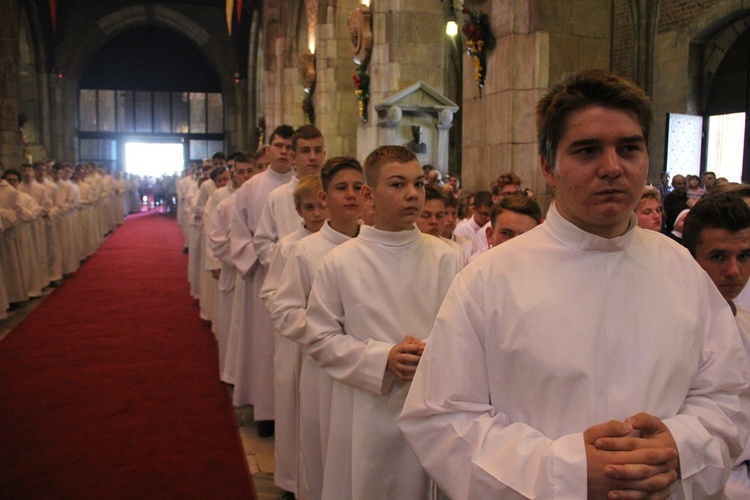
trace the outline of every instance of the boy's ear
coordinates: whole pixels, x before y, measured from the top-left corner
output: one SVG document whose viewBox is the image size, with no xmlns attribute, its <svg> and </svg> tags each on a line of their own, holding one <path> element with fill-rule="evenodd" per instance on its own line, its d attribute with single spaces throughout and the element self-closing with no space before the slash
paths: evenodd
<svg viewBox="0 0 750 500">
<path fill-rule="evenodd" d="M 320 190 L 318 194 L 319 201 L 325 206 L 327 206 L 327 198 L 326 194 L 324 190 Z"/>
<path fill-rule="evenodd" d="M 374 204 L 374 200 L 372 198 L 372 189 L 369 185 L 365 184 L 364 184 L 361 191 L 362 196 L 365 201 L 370 202 Z"/>
</svg>

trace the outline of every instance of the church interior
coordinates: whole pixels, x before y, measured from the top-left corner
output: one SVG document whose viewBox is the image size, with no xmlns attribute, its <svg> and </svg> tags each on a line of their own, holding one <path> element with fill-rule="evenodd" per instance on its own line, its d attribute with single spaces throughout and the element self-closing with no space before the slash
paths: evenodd
<svg viewBox="0 0 750 500">
<path fill-rule="evenodd" d="M 183 167 L 221 152 L 257 152 L 278 125 L 315 125 L 324 137 L 328 157 L 351 156 L 361 161 L 379 145 L 408 145 L 422 165 L 431 164 L 443 177 L 456 176 L 464 190 L 486 190 L 501 173 L 513 172 L 535 194 L 544 213 L 553 198 L 539 167 L 534 105 L 550 87 L 568 73 L 595 67 L 626 77 L 642 88 L 652 100 L 654 119 L 649 140 L 649 183 L 659 185 L 662 173 L 700 175 L 710 170 L 732 182 L 750 181 L 750 3 L 742 0 L 61 0 L 0 0 L 0 171 L 38 162 L 95 163 L 122 175 L 181 174 Z M 241 488 L 225 493 L 236 497 L 277 498 L 284 492 L 273 485 L 273 441 L 258 439 L 250 428 L 253 416 L 237 409 L 239 456 L 245 455 L 256 491 Z M 0 354 L 14 331 L 41 301 L 33 301 L 0 321 Z M 137 146 L 168 145 L 175 156 L 156 161 L 151 149 L 137 157 Z M 3 469 L 15 471 L 14 458 L 0 454 L 0 498 L 3 494 Z M 0 389 L 0 415 L 15 406 Z M 55 493 L 45 487 L 18 490 L 30 495 Z M 213 496 L 211 491 L 198 491 L 195 496 Z M 175 496 L 165 488 L 162 498 Z"/>
</svg>

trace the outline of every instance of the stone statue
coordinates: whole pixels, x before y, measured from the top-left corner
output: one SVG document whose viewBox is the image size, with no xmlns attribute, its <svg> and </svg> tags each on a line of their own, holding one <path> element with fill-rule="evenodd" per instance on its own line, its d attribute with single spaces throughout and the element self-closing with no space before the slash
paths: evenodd
<svg viewBox="0 0 750 500">
<path fill-rule="evenodd" d="M 413 140 L 407 144 L 408 148 L 415 153 L 420 154 L 426 153 L 427 149 L 427 145 L 421 141 L 421 127 L 417 125 L 411 127 L 412 130 Z"/>
</svg>

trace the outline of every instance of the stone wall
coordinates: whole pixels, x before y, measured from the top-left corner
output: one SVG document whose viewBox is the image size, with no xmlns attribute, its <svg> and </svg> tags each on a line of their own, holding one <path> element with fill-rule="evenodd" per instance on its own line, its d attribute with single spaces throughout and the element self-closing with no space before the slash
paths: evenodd
<svg viewBox="0 0 750 500">
<path fill-rule="evenodd" d="M 616 73 L 629 79 L 633 79 L 635 70 L 634 61 L 634 41 L 633 37 L 634 33 L 630 11 L 627 1 L 614 2 L 613 19 L 612 50 L 612 70 Z"/>
<path fill-rule="evenodd" d="M 18 92 L 18 32 L 20 9 L 16 0 L 0 0 L 0 10 L 3 14 L 4 21 L 0 25 L 0 160 L 7 168 L 19 166 L 22 158 L 22 151 L 18 131 L 18 111 L 19 107 Z"/>
<path fill-rule="evenodd" d="M 495 1 L 489 2 L 466 2 L 467 8 L 479 8 L 489 14 L 497 42 L 495 49 L 487 57 L 487 79 L 481 97 L 474 78 L 474 67 L 465 61 L 464 67 L 463 132 L 463 185 L 470 190 L 488 189 L 491 183 L 500 173 L 511 171 L 520 176 L 524 186 L 535 190 L 544 209 L 548 205 L 549 195 L 539 167 L 535 134 L 535 104 L 549 86 L 570 71 L 594 67 L 610 69 L 610 3 L 593 0 L 561 2 L 555 0 L 523 1 Z"/>
</svg>

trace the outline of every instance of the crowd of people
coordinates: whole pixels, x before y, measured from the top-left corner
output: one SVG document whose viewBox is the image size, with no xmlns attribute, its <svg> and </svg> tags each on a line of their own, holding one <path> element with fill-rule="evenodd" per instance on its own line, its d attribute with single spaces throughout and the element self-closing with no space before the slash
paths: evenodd
<svg viewBox="0 0 750 500">
<path fill-rule="evenodd" d="M 0 185 L 0 319 L 7 318 L 8 310 L 32 298 L 40 297 L 46 287 L 59 285 L 62 280 L 76 271 L 84 260 L 94 253 L 103 239 L 123 221 L 129 212 L 140 208 L 134 183 L 118 172 L 112 176 L 106 166 L 97 166 L 93 163 L 74 165 L 52 161 L 21 165 L 20 169 L 0 167 L 1 176 Z"/>
<path fill-rule="evenodd" d="M 727 494 L 740 498 L 750 492 L 744 448 L 748 437 L 748 360 L 750 328 L 734 302 L 750 275 L 750 207 L 736 208 L 745 187 L 732 187 L 732 195 L 716 196 L 714 187 L 691 186 L 695 210 L 717 203 L 704 222 L 683 222 L 692 242 L 689 252 L 666 236 L 659 189 L 646 186 L 651 107 L 642 91 L 622 78 L 595 70 L 573 75 L 550 90 L 537 106 L 540 164 L 554 198 L 545 221 L 532 193 L 513 172 L 501 174 L 487 191 L 462 192 L 458 178 L 421 165 L 407 146 L 380 146 L 361 163 L 353 157 L 326 158 L 324 137 L 315 126 L 278 126 L 255 155 L 218 153 L 198 168 L 188 169 L 176 185 L 179 223 L 184 232 L 191 292 L 217 337 L 221 380 L 232 385 L 235 406 L 252 405 L 260 436 L 275 435 L 275 482 L 290 498 L 425 498 L 438 489 L 451 498 L 666 498 L 672 493 L 688 499 L 720 496 L 734 466 Z M 728 286 L 715 251 L 704 249 L 726 210 L 738 214 L 728 230 L 732 241 Z"/>
</svg>

